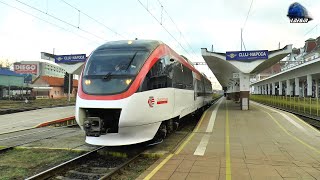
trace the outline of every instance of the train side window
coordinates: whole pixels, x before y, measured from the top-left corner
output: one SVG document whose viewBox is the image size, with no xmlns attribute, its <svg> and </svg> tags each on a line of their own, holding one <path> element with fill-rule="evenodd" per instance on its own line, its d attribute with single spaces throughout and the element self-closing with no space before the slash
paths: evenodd
<svg viewBox="0 0 320 180">
<path fill-rule="evenodd" d="M 184 89 L 184 75 L 182 71 L 181 65 L 177 60 L 173 65 L 173 87 L 176 88 L 180 89 Z"/>
<path fill-rule="evenodd" d="M 144 80 L 139 89 L 140 92 L 149 90 L 162 88 L 171 87 L 172 85 L 172 81 L 170 77 L 170 76 L 172 69 L 168 63 L 167 63 L 169 60 L 170 59 L 166 60 L 167 58 L 166 57 L 162 57 L 155 63 L 147 74 Z"/>
<path fill-rule="evenodd" d="M 203 90 L 204 90 L 203 86 L 203 82 L 199 80 L 195 80 L 198 82 L 196 82 L 197 84 L 197 96 L 203 96 Z"/>
<path fill-rule="evenodd" d="M 184 73 L 183 71 L 184 77 L 184 81 L 185 89 L 192 90 L 193 90 L 193 80 L 192 71 L 188 68 L 184 66 Z"/>
</svg>

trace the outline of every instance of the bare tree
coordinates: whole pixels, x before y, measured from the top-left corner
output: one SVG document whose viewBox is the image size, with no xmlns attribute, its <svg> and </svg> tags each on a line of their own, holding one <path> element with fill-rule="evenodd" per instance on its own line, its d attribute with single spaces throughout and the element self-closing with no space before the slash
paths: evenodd
<svg viewBox="0 0 320 180">
<path fill-rule="evenodd" d="M 13 63 L 9 62 L 9 60 L 7 58 L 5 62 L 5 67 L 9 68 Z"/>
<path fill-rule="evenodd" d="M 10 68 L 8 67 L 12 66 L 13 62 L 12 64 L 8 59 L 4 60 L 0 60 L 0 68 Z"/>
</svg>

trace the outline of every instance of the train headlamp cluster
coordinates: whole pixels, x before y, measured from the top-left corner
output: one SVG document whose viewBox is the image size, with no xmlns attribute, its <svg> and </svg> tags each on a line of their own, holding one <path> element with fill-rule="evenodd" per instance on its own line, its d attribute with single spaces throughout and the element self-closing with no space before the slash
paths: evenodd
<svg viewBox="0 0 320 180">
<path fill-rule="evenodd" d="M 91 80 L 85 80 L 85 84 L 88 85 L 92 84 L 91 83 Z"/>
<path fill-rule="evenodd" d="M 131 82 L 133 80 L 131 79 L 126 79 L 125 82 L 128 86 Z"/>
</svg>

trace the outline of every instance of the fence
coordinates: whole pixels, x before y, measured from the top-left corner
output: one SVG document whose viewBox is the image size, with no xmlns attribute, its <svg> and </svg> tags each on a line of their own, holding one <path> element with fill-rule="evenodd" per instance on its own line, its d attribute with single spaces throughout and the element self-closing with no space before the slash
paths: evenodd
<svg viewBox="0 0 320 180">
<path fill-rule="evenodd" d="M 281 96 L 261 95 L 252 95 L 251 94 L 250 99 L 255 101 L 258 102 L 274 106 L 281 108 L 286 109 L 297 112 L 314 116 L 319 116 L 320 111 L 319 104 L 319 98 L 303 97 L 295 97 Z"/>
</svg>

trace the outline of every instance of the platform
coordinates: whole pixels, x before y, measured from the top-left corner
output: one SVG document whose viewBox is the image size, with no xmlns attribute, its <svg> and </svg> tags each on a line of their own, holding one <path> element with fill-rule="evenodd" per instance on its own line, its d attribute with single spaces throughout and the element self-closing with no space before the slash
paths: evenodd
<svg viewBox="0 0 320 180">
<path fill-rule="evenodd" d="M 175 151 L 164 156 L 137 178 L 140 179 L 170 179 L 174 180 L 185 179 L 214 179 L 225 180 L 237 179 L 241 180 L 252 179 L 270 179 L 274 180 L 281 179 L 320 179 L 320 132 L 309 125 L 292 114 L 281 111 L 258 104 L 250 101 L 250 110 L 246 111 L 241 111 L 239 105 L 230 100 L 223 98 L 207 110 L 203 115 L 194 131 L 189 136 Z"/>
<path fill-rule="evenodd" d="M 35 110 L 16 113 L 3 115 L 0 115 L 0 134 L 19 130 L 24 129 L 32 128 L 40 124 L 51 121 L 67 118 L 74 116 L 75 112 L 75 107 L 73 106 L 65 106 L 67 107 L 46 108 Z"/>
</svg>

